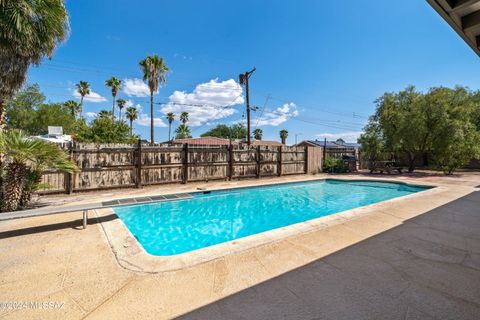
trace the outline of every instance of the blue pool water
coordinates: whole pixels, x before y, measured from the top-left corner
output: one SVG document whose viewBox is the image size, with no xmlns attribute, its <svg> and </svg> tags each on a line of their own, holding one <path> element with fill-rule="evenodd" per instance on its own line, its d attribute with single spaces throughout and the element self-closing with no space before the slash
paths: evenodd
<svg viewBox="0 0 480 320">
<path fill-rule="evenodd" d="M 418 192 L 427 189 L 423 187 L 392 183 L 364 181 L 343 181 L 327 179 L 316 181 L 247 188 L 223 191 L 215 191 L 208 194 L 199 193 L 193 194 L 193 198 L 180 200 L 119 207 L 113 209 L 148 253 L 159 256 L 166 256 L 178 254 L 255 234 L 351 209 Z"/>
</svg>

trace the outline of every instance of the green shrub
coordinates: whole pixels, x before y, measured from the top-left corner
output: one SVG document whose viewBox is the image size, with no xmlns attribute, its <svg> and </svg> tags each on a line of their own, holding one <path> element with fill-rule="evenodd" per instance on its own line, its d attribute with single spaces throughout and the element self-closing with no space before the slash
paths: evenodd
<svg viewBox="0 0 480 320">
<path fill-rule="evenodd" d="M 324 163 L 323 170 L 324 172 L 335 173 L 344 173 L 349 171 L 348 165 L 345 164 L 343 160 L 334 158 L 330 156 L 326 156 Z"/>
</svg>

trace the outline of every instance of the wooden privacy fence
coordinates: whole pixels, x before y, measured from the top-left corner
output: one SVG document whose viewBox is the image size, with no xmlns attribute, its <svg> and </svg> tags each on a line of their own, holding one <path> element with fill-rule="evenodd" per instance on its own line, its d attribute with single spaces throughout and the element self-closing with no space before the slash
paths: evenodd
<svg viewBox="0 0 480 320">
<path fill-rule="evenodd" d="M 128 187 L 140 187 L 144 185 L 152 185 L 168 183 L 184 183 L 197 181 L 220 180 L 228 180 L 245 178 L 275 176 L 294 174 L 303 174 L 308 172 L 308 148 L 282 146 L 278 147 L 266 146 L 202 146 L 185 144 L 180 146 L 157 145 L 153 146 L 142 144 L 131 145 L 99 144 L 72 144 L 65 147 L 73 162 L 79 167 L 80 171 L 73 174 L 65 174 L 53 171 L 46 171 L 42 178 L 42 182 L 48 185 L 41 193 L 71 193 L 77 191 L 99 190 L 111 188 Z"/>
</svg>

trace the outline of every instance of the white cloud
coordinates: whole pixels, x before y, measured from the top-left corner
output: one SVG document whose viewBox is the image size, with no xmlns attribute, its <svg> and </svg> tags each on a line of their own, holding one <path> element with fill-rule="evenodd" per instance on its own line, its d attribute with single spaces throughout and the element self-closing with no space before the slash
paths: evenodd
<svg viewBox="0 0 480 320">
<path fill-rule="evenodd" d="M 98 103 L 107 101 L 107 99 L 99 94 L 91 90 L 89 94 L 84 97 L 84 101 L 87 102 L 89 102 Z M 75 90 L 73 90 L 73 96 L 78 99 L 81 99 L 81 95 Z"/>
<path fill-rule="evenodd" d="M 331 133 L 324 133 L 318 134 L 315 136 L 323 139 L 326 138 L 327 140 L 331 140 L 333 141 L 341 138 L 342 139 L 346 142 L 356 142 L 359 137 L 363 132 L 361 131 L 345 131 L 347 132 Z"/>
<path fill-rule="evenodd" d="M 182 112 L 189 112 L 189 125 L 194 126 L 198 126 L 219 119 L 226 118 L 238 112 L 233 106 L 244 103 L 243 90 L 239 84 L 232 79 L 219 82 L 217 78 L 210 81 L 197 85 L 193 92 L 189 93 L 182 91 L 175 91 L 169 98 L 169 102 L 163 105 L 160 110 L 165 114 L 169 112 L 174 112 L 177 116 Z"/>
<path fill-rule="evenodd" d="M 97 113 L 95 112 L 86 112 L 85 114 L 87 118 L 95 118 L 97 115 Z"/>
<path fill-rule="evenodd" d="M 130 107 L 135 107 L 139 113 L 141 113 L 143 109 L 141 105 L 140 104 L 136 104 L 136 106 L 132 100 L 126 100 L 125 106 L 125 110 Z"/>
<path fill-rule="evenodd" d="M 150 95 L 150 91 L 148 86 L 143 80 L 136 78 L 132 79 L 126 78 L 122 80 L 122 90 L 127 96 L 142 97 L 146 97 Z"/>
<path fill-rule="evenodd" d="M 255 125 L 258 121 L 258 126 L 278 126 L 286 121 L 290 118 L 299 116 L 299 112 L 297 106 L 292 102 L 289 103 L 285 104 L 272 111 L 265 111 L 263 115 L 259 118 L 252 120 Z"/>
<path fill-rule="evenodd" d="M 140 113 L 138 119 L 134 122 L 142 126 L 145 126 L 150 127 L 151 118 L 149 115 L 142 113 Z M 162 118 L 154 118 L 154 127 L 167 127 L 167 126 L 163 120 Z"/>
</svg>

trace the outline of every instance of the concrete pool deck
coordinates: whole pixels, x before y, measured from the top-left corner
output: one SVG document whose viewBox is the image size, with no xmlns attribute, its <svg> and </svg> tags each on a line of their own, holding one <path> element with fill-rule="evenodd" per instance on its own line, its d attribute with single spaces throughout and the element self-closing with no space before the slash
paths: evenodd
<svg viewBox="0 0 480 320">
<path fill-rule="evenodd" d="M 370 213 L 343 218 L 342 223 L 304 232 L 188 267 L 173 271 L 152 273 L 122 265 L 112 251 L 101 224 L 92 216 L 88 228 L 82 231 L 78 213 L 74 213 L 0 222 L 0 302 L 63 302 L 61 309 L 0 308 L 0 319 L 110 319 L 168 319 L 207 306 L 185 316 L 194 319 L 227 318 L 270 319 L 291 318 L 285 311 L 292 310 L 298 319 L 335 318 L 334 308 L 339 310 L 342 319 L 385 318 L 444 318 L 468 319 L 480 312 L 480 203 L 476 187 L 480 184 L 480 173 L 468 173 L 451 177 L 438 175 L 396 176 L 342 175 L 338 178 L 381 178 L 417 184 L 433 184 L 443 187 L 439 192 L 409 200 L 384 203 Z M 199 187 L 217 188 L 314 179 L 331 176 L 316 175 L 269 179 L 151 187 L 139 190 L 134 189 L 46 197 L 45 201 L 52 204 L 76 204 L 140 195 L 195 191 Z M 332 306 L 318 309 L 313 308 L 322 298 Z M 274 310 L 275 302 L 292 308 Z M 291 285 L 297 283 L 297 287 L 285 287 L 285 281 Z M 103 223 L 115 217 L 105 217 Z"/>
</svg>

